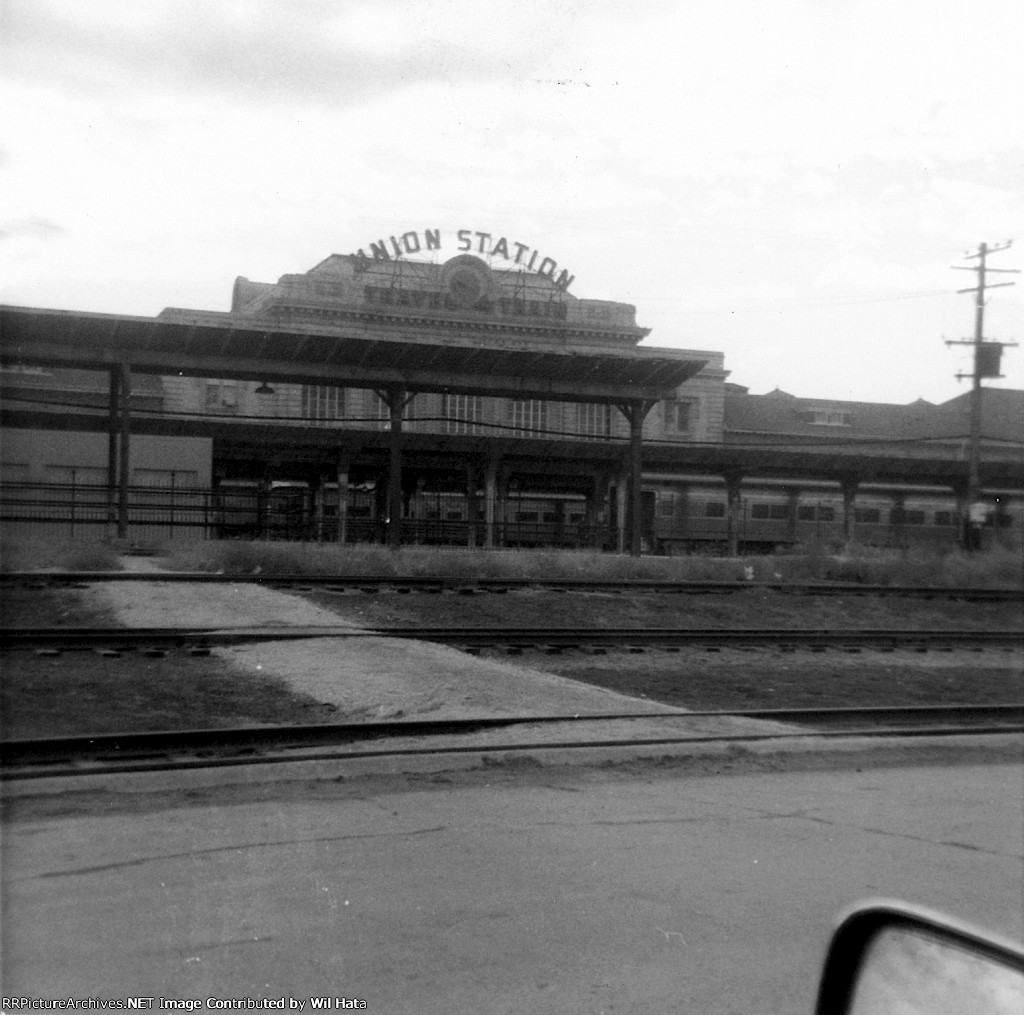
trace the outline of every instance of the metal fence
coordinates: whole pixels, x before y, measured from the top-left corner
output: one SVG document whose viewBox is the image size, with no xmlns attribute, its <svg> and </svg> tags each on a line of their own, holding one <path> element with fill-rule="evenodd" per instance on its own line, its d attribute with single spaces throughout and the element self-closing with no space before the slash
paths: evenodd
<svg viewBox="0 0 1024 1015">
<path fill-rule="evenodd" d="M 356 486 L 347 491 L 344 518 L 340 523 L 337 488 L 328 486 L 316 491 L 304 483 L 261 484 L 229 481 L 211 489 L 188 486 L 130 486 L 127 500 L 128 538 L 137 543 L 228 538 L 363 543 L 385 542 L 389 524 L 383 490 Z M 485 522 L 482 496 L 470 500 L 463 491 L 418 491 L 402 495 L 402 543 L 417 545 L 468 546 L 493 546 L 615 549 L 618 535 L 612 506 L 599 522 L 580 496 L 512 492 L 496 506 L 491 526 Z M 6 482 L 0 485 L 0 526 L 5 534 L 49 538 L 104 537 L 116 528 L 117 494 L 101 484 L 69 484 Z M 833 509 L 814 509 L 796 517 L 765 518 L 754 500 L 743 499 L 734 530 L 740 552 L 762 551 L 796 543 L 841 544 L 845 528 Z M 893 547 L 957 545 L 960 535 L 955 516 L 946 510 L 881 516 L 874 510 L 871 521 L 857 519 L 852 527 L 855 541 L 868 545 Z M 676 553 L 725 549 L 728 529 L 726 517 L 701 514 L 665 517 L 654 514 L 653 503 L 641 522 L 647 552 Z M 999 515 L 982 532 L 982 545 L 1021 537 L 1020 515 Z"/>
</svg>

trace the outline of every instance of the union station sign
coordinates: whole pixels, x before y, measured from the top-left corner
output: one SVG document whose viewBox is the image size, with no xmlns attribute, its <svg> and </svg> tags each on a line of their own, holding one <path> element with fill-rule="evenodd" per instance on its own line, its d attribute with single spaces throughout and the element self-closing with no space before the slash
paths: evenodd
<svg viewBox="0 0 1024 1015">
<path fill-rule="evenodd" d="M 362 247 L 355 256 L 362 261 L 398 259 L 410 255 L 453 248 L 459 252 L 478 254 L 491 258 L 500 258 L 521 269 L 549 278 L 558 289 L 567 290 L 576 277 L 565 270 L 559 271 L 557 262 L 549 256 L 542 256 L 538 249 L 515 240 L 509 241 L 506 237 L 469 229 L 458 229 L 453 236 L 443 234 L 440 229 L 427 229 L 421 231 L 407 231 L 398 236 L 392 235 L 369 244 L 369 256 Z"/>
</svg>

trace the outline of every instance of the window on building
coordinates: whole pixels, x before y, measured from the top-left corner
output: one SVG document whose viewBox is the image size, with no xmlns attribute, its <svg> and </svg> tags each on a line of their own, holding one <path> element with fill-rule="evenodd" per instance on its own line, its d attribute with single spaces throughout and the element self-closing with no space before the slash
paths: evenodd
<svg viewBox="0 0 1024 1015">
<path fill-rule="evenodd" d="M 476 395 L 453 395 L 445 394 L 442 399 L 442 415 L 445 420 L 445 432 L 451 434 L 463 434 L 476 433 L 480 430 L 477 425 L 483 418 L 483 397 Z"/>
<path fill-rule="evenodd" d="M 690 434 L 694 427 L 696 420 L 696 404 L 689 400 L 670 400 L 665 403 L 665 431 L 667 435 Z"/>
<path fill-rule="evenodd" d="M 205 400 L 206 410 L 212 412 L 237 412 L 239 403 L 238 382 L 231 380 L 214 380 L 206 380 Z"/>
<path fill-rule="evenodd" d="M 345 412 L 345 388 L 323 385 L 302 385 L 302 403 L 301 416 L 314 425 L 324 425 L 330 421 L 343 419 Z"/>
<path fill-rule="evenodd" d="M 532 400 L 512 400 L 511 405 L 511 416 L 514 432 L 519 436 L 527 435 L 533 433 L 541 433 L 549 429 L 549 403 L 544 400 Z"/>
<path fill-rule="evenodd" d="M 809 410 L 803 414 L 806 422 L 816 425 L 841 426 L 849 426 L 851 422 L 850 413 L 846 411 L 822 408 Z"/>
<path fill-rule="evenodd" d="M 608 437 L 611 433 L 611 406 L 591 403 L 579 403 L 576 408 L 577 416 L 577 434 L 586 437 Z"/>
</svg>

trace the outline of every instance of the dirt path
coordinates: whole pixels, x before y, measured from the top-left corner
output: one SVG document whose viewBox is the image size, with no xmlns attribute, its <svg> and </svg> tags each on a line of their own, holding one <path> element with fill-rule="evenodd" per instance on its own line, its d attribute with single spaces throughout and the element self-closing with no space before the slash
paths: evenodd
<svg viewBox="0 0 1024 1015">
<path fill-rule="evenodd" d="M 574 714 L 621 712 L 676 712 L 680 710 L 506 662 L 476 658 L 448 647 L 400 639 L 376 638 L 317 638 L 304 641 L 268 642 L 215 650 L 238 671 L 285 679 L 294 690 L 368 718 L 401 717 L 463 718 L 484 716 Z M 154 570 L 154 582 L 96 583 L 90 587 L 90 599 L 131 627 L 344 627 L 360 628 L 328 610 L 289 594 L 248 583 L 219 585 L 160 582 L 151 561 L 141 568 L 129 557 L 134 570 Z"/>
</svg>

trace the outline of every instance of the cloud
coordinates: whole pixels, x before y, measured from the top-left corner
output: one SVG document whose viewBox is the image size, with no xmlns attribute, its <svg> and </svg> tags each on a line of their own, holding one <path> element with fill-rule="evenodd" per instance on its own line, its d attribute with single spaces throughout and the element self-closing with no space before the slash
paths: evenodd
<svg viewBox="0 0 1024 1015">
<path fill-rule="evenodd" d="M 35 217 L 19 218 L 0 222 L 0 241 L 6 241 L 16 239 L 33 239 L 45 241 L 56 239 L 67 234 L 67 230 L 58 224 L 47 219 Z"/>
<path fill-rule="evenodd" d="M 397 4 L 392 7 L 354 6 L 338 16 L 336 4 L 308 0 L 290 3 L 162 0 L 141 4 L 8 0 L 5 58 L 8 74 L 108 96 L 130 90 L 154 91 L 183 88 L 193 91 L 213 90 L 262 103 L 276 100 L 345 109 L 421 83 L 488 80 L 532 75 L 557 41 L 557 32 L 535 37 L 520 31 L 519 42 L 502 32 L 499 18 L 484 18 L 487 8 L 441 3 Z M 463 25 L 461 32 L 445 31 L 452 22 Z"/>
</svg>

